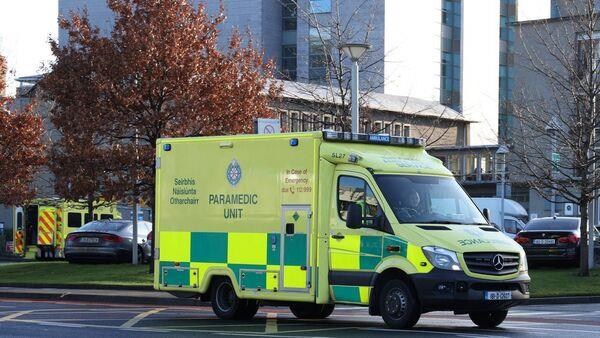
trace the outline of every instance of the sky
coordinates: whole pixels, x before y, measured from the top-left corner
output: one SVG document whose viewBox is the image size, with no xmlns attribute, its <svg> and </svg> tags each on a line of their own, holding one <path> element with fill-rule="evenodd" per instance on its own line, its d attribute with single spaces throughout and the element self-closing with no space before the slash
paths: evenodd
<svg viewBox="0 0 600 338">
<path fill-rule="evenodd" d="M 42 66 L 47 64 L 53 60 L 48 42 L 49 38 L 57 39 L 58 35 L 58 0 L 0 0 L 0 52 L 7 60 L 8 72 L 8 82 L 7 95 L 13 95 L 18 84 L 14 79 L 18 77 L 34 75 L 42 73 Z"/>
</svg>

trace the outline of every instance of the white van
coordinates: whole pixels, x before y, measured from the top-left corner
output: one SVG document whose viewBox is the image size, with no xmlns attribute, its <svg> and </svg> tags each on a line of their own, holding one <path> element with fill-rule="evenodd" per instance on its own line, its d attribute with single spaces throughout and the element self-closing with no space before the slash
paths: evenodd
<svg viewBox="0 0 600 338">
<path fill-rule="evenodd" d="M 528 214 L 524 207 L 514 200 L 504 199 L 504 228 L 502 227 L 501 216 L 502 199 L 498 197 L 492 197 L 488 198 L 472 198 L 478 208 L 482 211 L 484 209 L 488 209 L 491 223 L 493 223 L 495 227 L 509 237 L 514 238 L 517 233 L 524 229 L 525 224 L 528 220 Z"/>
</svg>

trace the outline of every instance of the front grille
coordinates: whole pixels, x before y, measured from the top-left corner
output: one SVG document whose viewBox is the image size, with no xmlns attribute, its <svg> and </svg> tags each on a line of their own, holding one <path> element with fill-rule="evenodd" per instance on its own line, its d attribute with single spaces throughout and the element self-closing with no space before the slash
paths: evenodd
<svg viewBox="0 0 600 338">
<path fill-rule="evenodd" d="M 519 267 L 519 253 L 507 253 L 485 252 L 475 252 L 473 253 L 465 253 L 463 256 L 469 270 L 474 273 L 492 275 L 505 275 L 517 272 Z M 501 257 L 499 259 L 495 256 Z M 503 264 L 499 264 L 500 261 Z"/>
</svg>

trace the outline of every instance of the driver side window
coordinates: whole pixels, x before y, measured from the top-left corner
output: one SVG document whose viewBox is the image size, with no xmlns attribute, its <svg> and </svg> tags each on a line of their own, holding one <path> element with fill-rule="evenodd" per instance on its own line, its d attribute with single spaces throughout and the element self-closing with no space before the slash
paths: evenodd
<svg viewBox="0 0 600 338">
<path fill-rule="evenodd" d="M 358 204 L 363 209 L 363 217 L 373 218 L 377 216 L 379 211 L 379 204 L 371 189 L 366 181 L 360 178 L 348 176 L 340 176 L 338 179 L 337 200 L 338 214 L 341 219 L 345 221 L 348 210 L 348 206 L 353 203 Z"/>
</svg>

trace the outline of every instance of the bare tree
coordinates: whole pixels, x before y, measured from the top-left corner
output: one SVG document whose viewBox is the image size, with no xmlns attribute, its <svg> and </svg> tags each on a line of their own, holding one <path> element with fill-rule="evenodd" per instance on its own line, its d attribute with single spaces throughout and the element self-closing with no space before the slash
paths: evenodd
<svg viewBox="0 0 600 338">
<path fill-rule="evenodd" d="M 359 43 L 368 44 L 373 47 L 362 57 L 360 71 L 361 77 L 359 102 L 361 111 L 361 123 L 366 131 L 377 133 L 385 131 L 385 127 L 376 128 L 372 120 L 373 109 L 369 105 L 375 94 L 382 91 L 386 80 L 384 74 L 385 51 L 381 43 L 377 43 L 379 32 L 383 31 L 382 23 L 378 18 L 380 0 L 331 0 L 331 8 L 323 11 L 309 0 L 280 0 L 286 11 L 296 17 L 298 21 L 309 27 L 305 42 L 308 46 L 308 59 L 302 59 L 297 62 L 308 64 L 308 74 L 297 75 L 295 86 L 300 94 L 295 103 L 306 110 L 317 114 L 305 115 L 302 119 L 311 119 L 307 122 L 316 129 L 325 128 L 346 131 L 351 131 L 351 60 L 339 47 L 345 43 Z M 418 127 L 418 134 L 427 140 L 429 145 L 436 143 L 445 136 L 449 129 L 446 125 L 450 115 L 445 109 L 436 117 L 428 115 L 429 122 L 426 127 Z M 421 120 L 426 110 L 435 110 L 436 102 L 428 106 L 399 115 L 390 122 L 414 123 Z M 410 98 L 406 96 L 404 106 L 406 107 Z M 323 119 L 323 115 L 330 116 L 329 120 Z M 300 124 L 303 120 L 293 121 Z"/>
<path fill-rule="evenodd" d="M 350 42 L 370 44 L 372 40 L 372 34 L 377 29 L 375 12 L 377 1 L 373 0 L 359 0 L 357 5 L 350 10 L 346 11 L 349 7 L 343 0 L 332 0 L 331 11 L 326 13 L 320 13 L 319 8 L 314 8 L 311 2 L 304 0 L 281 0 L 283 6 L 289 7 L 289 11 L 294 11 L 298 21 L 308 26 L 309 31 L 305 38 L 309 51 L 309 57 L 298 61 L 309 64 L 309 73 L 297 77 L 298 86 L 303 86 L 303 90 L 313 96 L 309 108 L 323 115 L 332 115 L 332 121 L 327 123 L 318 118 L 311 122 L 315 125 L 320 125 L 326 128 L 338 129 L 349 131 L 351 127 L 350 111 L 351 99 L 351 60 L 340 48 L 341 44 Z M 383 69 L 384 51 L 377 47 L 368 52 L 361 60 L 361 96 L 365 97 L 382 88 L 384 84 Z M 368 111 L 365 106 L 363 97 L 361 100 L 361 108 L 364 116 L 368 116 Z M 324 86 L 327 90 L 314 91 L 312 84 L 317 84 Z M 330 104 L 335 96 L 337 104 Z"/>
<path fill-rule="evenodd" d="M 589 276 L 588 259 L 588 224 L 590 220 L 588 209 L 593 200 L 597 198 L 600 185 L 600 176 L 596 168 L 600 154 L 595 151 L 600 145 L 600 140 L 595 135 L 600 122 L 596 101 L 600 91 L 599 64 L 600 38 L 598 33 L 600 15 L 595 11 L 594 0 L 564 2 L 562 16 L 554 19 L 518 24 L 517 29 L 521 43 L 517 44 L 517 87 L 513 109 L 515 119 L 512 146 L 516 159 L 511 164 L 521 179 L 548 201 L 554 201 L 554 196 L 559 195 L 567 201 L 579 205 L 581 219 L 580 258 L 580 276 Z"/>
</svg>

